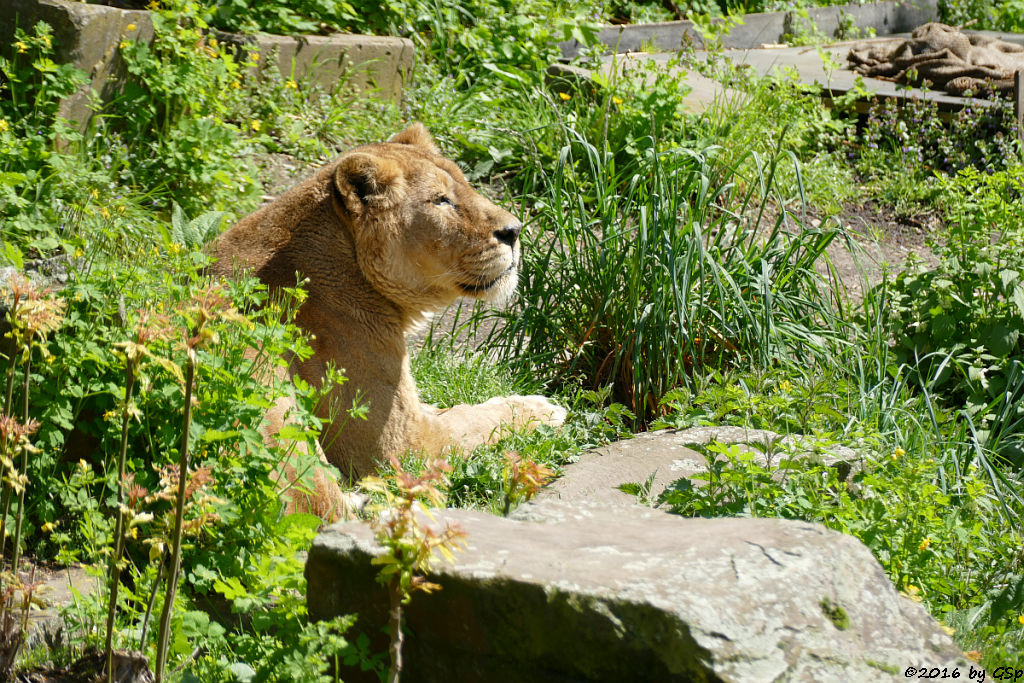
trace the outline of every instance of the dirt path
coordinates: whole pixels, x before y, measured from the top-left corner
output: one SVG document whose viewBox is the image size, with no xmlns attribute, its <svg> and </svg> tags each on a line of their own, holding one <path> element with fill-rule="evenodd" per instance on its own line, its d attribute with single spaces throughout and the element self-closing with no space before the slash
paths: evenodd
<svg viewBox="0 0 1024 683">
<path fill-rule="evenodd" d="M 927 244 L 928 237 L 941 227 L 940 217 L 934 213 L 909 214 L 870 202 L 860 205 L 846 205 L 839 214 L 830 217 L 814 216 L 810 222 L 815 227 L 821 226 L 822 220 L 835 221 L 847 229 L 854 242 L 852 249 L 843 241 L 833 242 L 828 251 L 832 264 L 852 299 L 857 302 L 863 299 L 865 287 L 870 288 L 881 283 L 886 274 L 891 278 L 904 267 L 905 260 L 911 253 L 915 254 L 932 267 L 938 265 L 938 259 Z M 823 273 L 826 267 L 822 264 L 818 271 Z"/>
</svg>

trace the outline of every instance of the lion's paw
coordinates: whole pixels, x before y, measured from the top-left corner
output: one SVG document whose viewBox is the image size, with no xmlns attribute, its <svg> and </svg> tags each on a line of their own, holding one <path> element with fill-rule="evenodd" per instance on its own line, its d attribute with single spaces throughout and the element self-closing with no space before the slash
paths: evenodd
<svg viewBox="0 0 1024 683">
<path fill-rule="evenodd" d="M 497 441 L 509 429 L 529 429 L 544 424 L 556 427 L 563 424 L 567 414 L 566 410 L 542 396 L 514 396 L 497 397 L 476 405 L 461 404 L 440 412 L 438 416 L 455 442 L 468 451 L 480 445 Z"/>
<path fill-rule="evenodd" d="M 513 412 L 513 422 L 518 426 L 527 426 L 533 424 L 544 424 L 556 427 L 561 426 L 565 422 L 567 415 L 567 410 L 545 397 L 537 395 L 529 395 L 525 396 L 513 395 L 499 399 L 506 402 Z"/>
</svg>

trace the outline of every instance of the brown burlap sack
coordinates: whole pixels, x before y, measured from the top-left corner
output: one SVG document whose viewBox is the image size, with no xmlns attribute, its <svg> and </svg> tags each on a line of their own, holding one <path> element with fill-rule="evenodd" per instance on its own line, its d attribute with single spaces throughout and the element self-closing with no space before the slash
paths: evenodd
<svg viewBox="0 0 1024 683">
<path fill-rule="evenodd" d="M 987 88 L 998 91 L 1012 89 L 1014 72 L 1024 68 L 1024 46 L 960 30 L 940 23 L 931 22 L 923 25 L 913 31 L 910 39 L 882 46 L 858 45 L 849 51 L 848 60 L 855 71 L 863 75 L 918 86 L 930 87 L 958 95 L 969 89 L 976 93 Z"/>
</svg>

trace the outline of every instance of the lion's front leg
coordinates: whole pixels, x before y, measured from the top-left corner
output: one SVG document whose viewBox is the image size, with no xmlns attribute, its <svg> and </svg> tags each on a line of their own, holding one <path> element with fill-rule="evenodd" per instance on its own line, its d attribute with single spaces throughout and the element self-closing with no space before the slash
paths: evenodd
<svg viewBox="0 0 1024 683">
<path fill-rule="evenodd" d="M 301 512 L 316 515 L 328 523 L 355 518 L 366 502 L 365 497 L 352 491 L 343 491 L 337 477 L 336 469 L 329 463 L 319 444 L 315 445 L 319 463 L 308 457 L 306 443 L 294 442 L 284 449 L 287 453 L 281 469 L 275 476 L 280 484 L 286 514 Z M 276 447 L 286 446 L 279 439 L 279 434 L 284 425 L 290 422 L 290 414 L 296 407 L 295 398 L 288 396 L 278 398 L 266 414 L 263 429 L 264 442 L 269 446 Z M 310 488 L 302 483 L 304 479 L 309 480 L 311 475 Z"/>
<path fill-rule="evenodd" d="M 558 427 L 564 423 L 568 411 L 544 397 L 535 395 L 527 396 L 514 395 L 506 397 L 497 397 L 480 404 L 472 405 L 460 404 L 437 413 L 436 418 L 452 442 L 468 451 L 478 446 L 497 441 L 507 429 L 536 428 L 540 423 Z"/>
</svg>

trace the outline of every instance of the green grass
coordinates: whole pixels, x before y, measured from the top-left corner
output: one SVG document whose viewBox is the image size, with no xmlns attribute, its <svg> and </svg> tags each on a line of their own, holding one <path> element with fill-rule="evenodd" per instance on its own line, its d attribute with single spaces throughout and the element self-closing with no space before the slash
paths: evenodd
<svg viewBox="0 0 1024 683">
<path fill-rule="evenodd" d="M 713 149 L 703 153 L 684 149 L 650 153 L 620 170 L 612 156 L 569 127 L 557 166 L 549 173 L 536 173 L 524 182 L 524 194 L 533 208 L 520 292 L 486 343 L 502 357 L 519 359 L 518 372 L 554 379 L 563 387 L 575 384 L 594 390 L 611 384 L 614 397 L 643 419 L 655 415 L 661 397 L 674 386 L 686 385 L 708 369 L 752 363 L 760 367 L 803 359 L 810 362 L 833 355 L 844 339 L 838 284 L 816 274 L 815 263 L 827 262 L 826 249 L 842 232 L 808 227 L 785 209 L 774 219 L 766 219 L 765 209 L 773 194 L 777 162 L 792 163 L 786 156 L 752 162 L 757 176 L 740 185 L 732 169 L 717 168 Z"/>
</svg>

